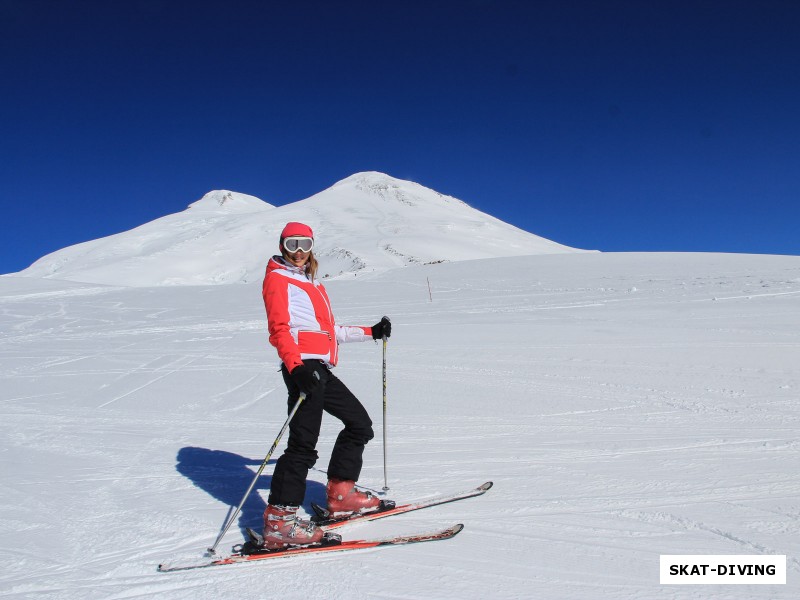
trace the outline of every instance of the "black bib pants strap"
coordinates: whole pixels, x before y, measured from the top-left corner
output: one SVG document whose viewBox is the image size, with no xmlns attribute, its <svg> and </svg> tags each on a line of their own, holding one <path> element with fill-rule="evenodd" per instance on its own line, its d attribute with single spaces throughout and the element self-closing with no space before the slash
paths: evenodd
<svg viewBox="0 0 800 600">
<path fill-rule="evenodd" d="M 328 468 L 328 477 L 355 481 L 359 478 L 363 462 L 364 447 L 374 436 L 371 419 L 362 404 L 325 364 L 317 360 L 307 360 L 303 362 L 319 373 L 320 383 L 312 395 L 307 396 L 290 423 L 287 448 L 278 460 L 272 477 L 269 499 L 270 504 L 300 506 L 304 501 L 308 472 L 319 458 L 316 448 L 324 411 L 342 421 L 344 428 L 339 434 L 333 449 Z M 288 390 L 288 413 L 293 408 L 301 392 L 284 365 L 282 373 Z"/>
</svg>

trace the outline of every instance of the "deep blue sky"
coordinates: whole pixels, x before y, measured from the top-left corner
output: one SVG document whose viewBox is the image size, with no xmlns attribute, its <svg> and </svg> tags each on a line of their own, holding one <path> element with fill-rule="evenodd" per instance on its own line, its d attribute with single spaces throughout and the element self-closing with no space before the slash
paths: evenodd
<svg viewBox="0 0 800 600">
<path fill-rule="evenodd" d="M 357 171 L 377 170 L 426 185 L 527 230 L 568 245 L 610 251 L 708 251 L 800 254 L 800 1 L 408 0 L 402 1 L 202 0 L 0 0 L 0 184 L 3 198 L 0 273 L 21 270 L 42 255 L 68 245 L 122 231 L 183 208 L 211 189 L 233 189 L 278 205 L 302 199 Z"/>
</svg>

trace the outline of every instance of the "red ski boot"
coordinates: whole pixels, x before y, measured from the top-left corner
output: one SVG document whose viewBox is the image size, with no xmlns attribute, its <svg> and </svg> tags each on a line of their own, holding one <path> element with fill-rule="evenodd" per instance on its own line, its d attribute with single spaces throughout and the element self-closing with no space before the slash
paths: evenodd
<svg viewBox="0 0 800 600">
<path fill-rule="evenodd" d="M 378 510 L 381 506 L 381 501 L 369 492 L 361 492 L 355 488 L 355 482 L 351 480 L 334 479 L 329 480 L 327 486 L 327 496 L 328 510 L 333 518 L 346 517 L 355 514 L 363 514 Z"/>
<path fill-rule="evenodd" d="M 296 514 L 299 507 L 295 506 L 274 505 L 270 504 L 264 512 L 264 548 L 269 550 L 282 549 L 293 546 L 303 546 L 319 544 L 323 539 L 324 532 L 311 522 L 298 519 Z"/>
</svg>

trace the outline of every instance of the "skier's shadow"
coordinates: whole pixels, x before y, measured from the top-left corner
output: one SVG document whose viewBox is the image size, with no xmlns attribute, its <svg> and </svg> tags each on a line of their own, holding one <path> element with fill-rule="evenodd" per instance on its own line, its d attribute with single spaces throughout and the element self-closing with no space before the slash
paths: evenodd
<svg viewBox="0 0 800 600">
<path fill-rule="evenodd" d="M 177 471 L 189 479 L 195 485 L 229 507 L 229 511 L 225 519 L 227 520 L 239 504 L 252 481 L 261 461 L 229 452 L 196 447 L 185 447 L 180 449 L 177 455 Z M 260 532 L 263 527 L 263 513 L 267 506 L 259 490 L 269 490 L 271 483 L 271 476 L 261 474 L 243 506 L 238 519 L 238 525 L 244 535 L 247 527 Z M 308 480 L 307 485 L 305 511 L 311 511 L 311 502 L 325 505 L 325 485 Z M 276 460 L 270 460 L 269 465 L 275 464 Z"/>
</svg>

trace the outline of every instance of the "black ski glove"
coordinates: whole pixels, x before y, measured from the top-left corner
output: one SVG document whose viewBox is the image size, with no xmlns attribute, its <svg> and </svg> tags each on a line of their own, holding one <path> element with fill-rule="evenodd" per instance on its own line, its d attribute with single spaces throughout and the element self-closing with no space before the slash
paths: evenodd
<svg viewBox="0 0 800 600">
<path fill-rule="evenodd" d="M 372 328 L 372 337 L 376 340 L 381 339 L 385 336 L 388 339 L 391 335 L 391 323 L 388 317 L 384 316 L 379 323 L 375 324 Z"/>
<path fill-rule="evenodd" d="M 301 391 L 310 396 L 316 390 L 320 383 L 319 374 L 311 367 L 305 364 L 303 364 L 296 367 L 292 370 L 290 375 Z"/>
</svg>

